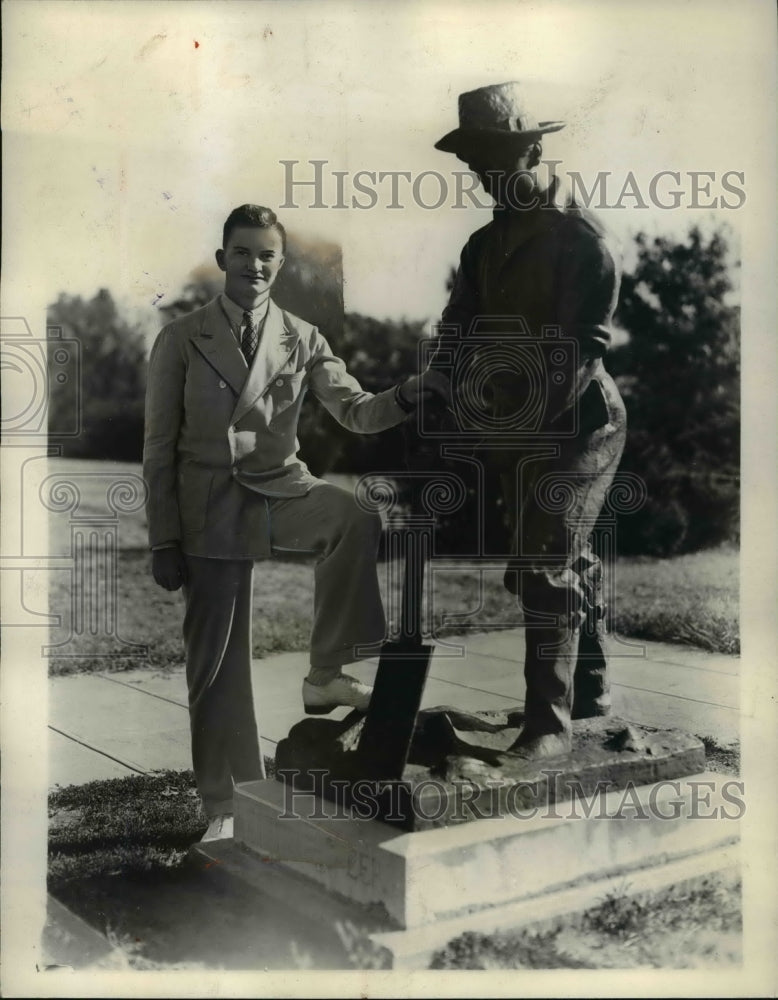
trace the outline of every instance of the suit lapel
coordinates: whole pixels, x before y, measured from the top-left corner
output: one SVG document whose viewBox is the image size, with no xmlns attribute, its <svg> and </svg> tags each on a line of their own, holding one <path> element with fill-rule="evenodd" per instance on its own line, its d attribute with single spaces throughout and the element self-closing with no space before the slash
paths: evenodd
<svg viewBox="0 0 778 1000">
<path fill-rule="evenodd" d="M 240 395 L 247 381 L 248 367 L 227 318 L 217 300 L 215 299 L 207 306 L 201 328 L 197 334 L 191 337 L 192 343 L 204 357 L 229 384 L 236 394 Z"/>
<path fill-rule="evenodd" d="M 260 339 L 259 346 L 250 371 L 236 404 L 232 419 L 235 423 L 250 410 L 279 372 L 283 369 L 299 340 L 299 335 L 285 326 L 282 310 L 270 299 L 267 315 Z"/>
</svg>

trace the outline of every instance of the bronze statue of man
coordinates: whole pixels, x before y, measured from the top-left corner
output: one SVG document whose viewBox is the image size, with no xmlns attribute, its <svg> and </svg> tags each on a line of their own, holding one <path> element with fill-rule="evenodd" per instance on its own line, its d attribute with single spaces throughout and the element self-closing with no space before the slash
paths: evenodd
<svg viewBox="0 0 778 1000">
<path fill-rule="evenodd" d="M 602 361 L 611 341 L 610 327 L 620 282 L 619 266 L 602 224 L 564 195 L 557 177 L 546 183 L 538 177 L 544 135 L 565 127 L 562 122 L 538 122 L 527 112 L 518 83 L 482 87 L 459 96 L 459 126 L 436 143 L 436 148 L 453 153 L 473 170 L 495 202 L 492 220 L 472 235 L 463 249 L 450 299 L 443 313 L 439 345 L 429 365 L 451 371 L 452 346 L 467 344 L 474 331 L 512 317 L 504 334 L 494 339 L 493 364 L 486 345 L 480 365 L 466 352 L 472 375 L 452 378 L 460 413 L 483 407 L 492 442 L 497 427 L 506 443 L 484 453 L 498 471 L 512 532 L 512 556 L 505 579 L 506 587 L 519 597 L 525 623 L 525 721 L 512 751 L 533 760 L 571 751 L 572 719 L 608 714 L 610 707 L 604 640 L 605 627 L 601 562 L 592 547 L 592 531 L 621 457 L 627 428 L 624 404 Z"/>
</svg>

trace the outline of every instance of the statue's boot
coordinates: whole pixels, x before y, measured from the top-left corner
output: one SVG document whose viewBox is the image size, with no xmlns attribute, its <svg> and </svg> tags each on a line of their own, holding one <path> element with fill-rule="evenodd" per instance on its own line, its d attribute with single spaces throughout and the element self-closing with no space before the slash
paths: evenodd
<svg viewBox="0 0 778 1000">
<path fill-rule="evenodd" d="M 580 719 L 609 715 L 611 710 L 610 686 L 607 671 L 607 664 L 604 646 L 605 638 L 604 622 L 600 621 L 592 628 L 582 628 L 579 643 L 578 656 L 574 674 L 574 689 L 572 719 Z"/>
<path fill-rule="evenodd" d="M 533 626 L 525 628 L 526 653 L 525 666 L 526 691 L 524 723 L 518 737 L 509 751 L 531 760 L 536 760 L 568 753 L 572 747 L 572 730 L 571 717 L 573 701 L 573 675 L 577 659 L 580 635 L 579 629 Z"/>
</svg>

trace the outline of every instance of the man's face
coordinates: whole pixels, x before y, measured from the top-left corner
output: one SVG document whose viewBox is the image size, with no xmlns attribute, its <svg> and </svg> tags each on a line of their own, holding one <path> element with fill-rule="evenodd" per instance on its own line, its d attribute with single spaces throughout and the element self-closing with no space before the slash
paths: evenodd
<svg viewBox="0 0 778 1000">
<path fill-rule="evenodd" d="M 281 235 L 276 229 L 247 226 L 234 228 L 225 247 L 216 253 L 216 260 L 221 270 L 225 272 L 225 293 L 235 302 L 245 308 L 251 308 L 264 297 L 272 285 L 284 261 Z"/>
<path fill-rule="evenodd" d="M 519 148 L 485 143 L 476 149 L 465 151 L 457 155 L 478 177 L 486 192 L 499 204 L 517 207 L 530 205 L 535 192 L 535 180 L 529 169 L 534 147 Z"/>
</svg>

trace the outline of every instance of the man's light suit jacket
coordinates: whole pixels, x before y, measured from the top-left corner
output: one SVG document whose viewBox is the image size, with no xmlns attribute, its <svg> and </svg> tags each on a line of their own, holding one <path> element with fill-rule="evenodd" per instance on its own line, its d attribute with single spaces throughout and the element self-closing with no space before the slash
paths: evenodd
<svg viewBox="0 0 778 1000">
<path fill-rule="evenodd" d="M 393 389 L 374 395 L 363 390 L 315 327 L 270 303 L 259 345 L 250 372 L 219 299 L 172 322 L 160 331 L 149 358 L 143 471 L 148 493 L 146 505 L 150 546 L 177 540 L 190 555 L 234 559 L 260 559 L 270 555 L 265 497 L 294 497 L 306 494 L 316 480 L 296 454 L 299 446 L 295 432 L 305 391 L 311 391 L 342 425 L 355 432 L 376 433 L 401 423 L 407 415 L 397 403 Z"/>
</svg>

